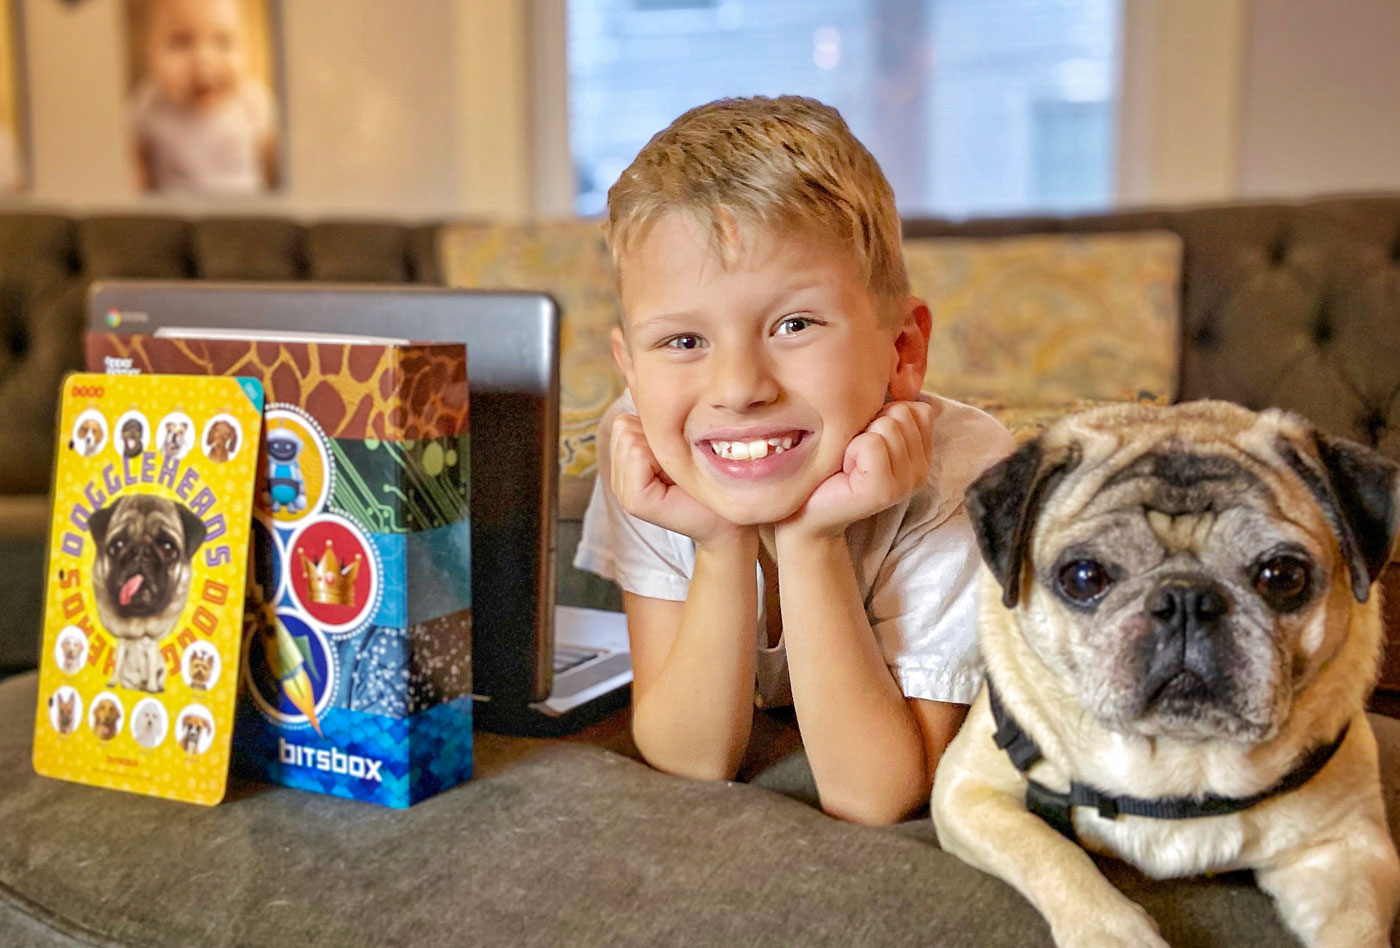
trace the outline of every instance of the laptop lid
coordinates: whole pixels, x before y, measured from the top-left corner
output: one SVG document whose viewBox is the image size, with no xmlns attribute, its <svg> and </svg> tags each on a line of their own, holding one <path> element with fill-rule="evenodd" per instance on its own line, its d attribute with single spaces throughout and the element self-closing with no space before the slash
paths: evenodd
<svg viewBox="0 0 1400 948">
<path fill-rule="evenodd" d="M 559 403 L 559 310 L 547 294 L 402 287 L 154 281 L 110 281 L 95 283 L 89 294 L 88 328 L 94 332 L 146 333 L 175 328 L 301 331 L 402 338 L 417 341 L 467 343 L 470 404 L 470 497 L 472 528 L 473 692 L 490 700 L 477 706 L 486 718 L 515 712 L 550 696 L 553 668 Z"/>
</svg>

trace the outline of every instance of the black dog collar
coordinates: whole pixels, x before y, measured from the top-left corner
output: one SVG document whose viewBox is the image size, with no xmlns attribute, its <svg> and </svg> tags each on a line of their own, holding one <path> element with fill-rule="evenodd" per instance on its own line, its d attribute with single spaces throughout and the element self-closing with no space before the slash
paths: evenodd
<svg viewBox="0 0 1400 948">
<path fill-rule="evenodd" d="M 1128 796 L 1109 796 L 1093 787 L 1072 781 L 1068 793 L 1054 791 L 1027 777 L 1026 807 L 1073 842 L 1077 839 L 1073 826 L 1072 808 L 1076 806 L 1096 807 L 1101 817 L 1114 820 L 1121 814 L 1164 819 L 1187 819 L 1231 814 L 1245 810 L 1270 797 L 1297 790 L 1325 767 L 1346 738 L 1349 725 L 1345 725 L 1334 740 L 1313 750 L 1290 772 L 1268 789 L 1247 797 L 1232 798 L 1212 795 L 1147 799 Z M 996 745 L 1007 753 L 1018 770 L 1024 773 L 1043 756 L 1034 741 L 1002 706 L 995 689 L 988 677 L 988 693 L 991 711 L 997 728 L 994 738 Z"/>
</svg>

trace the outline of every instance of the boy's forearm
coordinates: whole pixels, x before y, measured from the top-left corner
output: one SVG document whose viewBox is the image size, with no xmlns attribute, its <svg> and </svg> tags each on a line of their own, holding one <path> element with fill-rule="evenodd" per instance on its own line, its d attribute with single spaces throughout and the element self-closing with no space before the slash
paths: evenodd
<svg viewBox="0 0 1400 948">
<path fill-rule="evenodd" d="M 866 616 L 855 573 L 844 538 L 820 540 L 807 537 L 778 542 L 779 583 L 785 639 L 794 703 L 809 761 L 825 811 L 856 822 L 889 823 L 904 817 L 928 800 L 933 766 L 927 759 L 916 716 L 889 671 Z"/>
<path fill-rule="evenodd" d="M 751 533 L 717 548 L 697 547 L 694 573 L 673 642 L 652 682 L 634 701 L 633 736 L 640 752 L 653 767 L 675 774 L 704 779 L 725 779 L 733 777 L 745 753 L 752 721 L 756 654 L 757 590 L 756 574 L 757 536 Z"/>
</svg>

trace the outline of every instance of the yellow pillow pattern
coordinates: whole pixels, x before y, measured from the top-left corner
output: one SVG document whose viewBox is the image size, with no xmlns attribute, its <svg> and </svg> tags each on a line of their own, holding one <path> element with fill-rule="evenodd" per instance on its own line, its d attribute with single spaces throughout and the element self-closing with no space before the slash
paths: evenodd
<svg viewBox="0 0 1400 948">
<path fill-rule="evenodd" d="M 619 308 L 612 265 L 599 223 L 590 219 L 510 225 L 453 225 L 442 229 L 438 251 L 446 284 L 452 287 L 544 291 L 552 295 L 561 308 L 560 355 L 561 417 L 560 473 L 566 478 L 591 478 L 596 466 L 596 425 L 606 408 L 623 390 L 624 382 L 611 357 L 610 331 L 619 321 Z"/>
<path fill-rule="evenodd" d="M 1171 396 L 1175 386 L 1181 239 L 1162 230 L 1105 235 L 1048 235 L 989 239 L 921 238 L 907 240 L 903 248 L 913 293 L 929 302 L 933 322 L 925 389 L 954 398 L 991 399 L 1014 405 L 1045 405 L 1083 400 L 1134 399 L 1142 393 Z"/>
</svg>

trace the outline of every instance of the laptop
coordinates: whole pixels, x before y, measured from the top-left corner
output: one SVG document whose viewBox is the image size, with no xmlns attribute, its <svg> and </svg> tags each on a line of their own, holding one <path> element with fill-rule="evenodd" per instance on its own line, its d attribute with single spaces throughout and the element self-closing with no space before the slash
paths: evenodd
<svg viewBox="0 0 1400 948">
<path fill-rule="evenodd" d="M 564 734 L 595 721 L 628 702 L 632 672 L 623 615 L 556 604 L 556 545 L 559 415 L 559 310 L 544 293 L 333 285 L 139 281 L 104 281 L 92 285 L 88 303 L 88 328 L 94 332 L 189 334 L 323 333 L 432 342 L 463 342 L 467 344 L 470 402 L 474 720 L 481 728 L 508 733 Z"/>
</svg>

